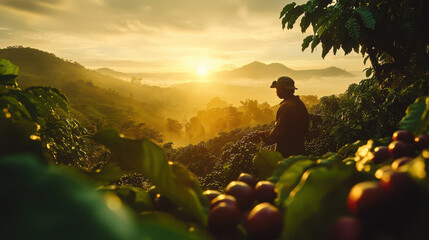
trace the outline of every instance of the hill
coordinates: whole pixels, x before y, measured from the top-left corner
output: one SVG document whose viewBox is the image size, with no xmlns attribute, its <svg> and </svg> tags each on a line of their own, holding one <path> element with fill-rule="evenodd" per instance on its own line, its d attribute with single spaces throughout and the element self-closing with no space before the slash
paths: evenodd
<svg viewBox="0 0 429 240">
<path fill-rule="evenodd" d="M 323 69 L 294 70 L 285 66 L 285 65 L 278 63 L 265 64 L 257 61 L 253 62 L 238 68 L 230 70 L 218 71 L 210 74 L 207 78 L 216 82 L 221 83 L 234 84 L 233 80 L 238 79 L 260 80 L 275 79 L 281 76 L 289 76 L 297 80 L 305 80 L 318 77 L 347 78 L 355 77 L 355 75 L 345 70 L 335 67 L 331 67 Z M 195 74 L 185 73 L 126 73 L 120 72 L 107 68 L 98 68 L 96 72 L 106 75 L 129 81 L 133 77 L 140 77 L 146 82 L 149 80 L 155 80 L 169 82 L 169 85 L 176 84 L 181 84 L 181 81 L 186 82 L 197 81 L 198 78 Z M 162 85 L 158 81 L 157 85 Z"/>
<path fill-rule="evenodd" d="M 160 127 L 160 120 L 164 117 L 154 103 L 148 103 L 134 97 L 136 93 L 134 93 L 133 88 L 130 84 L 116 78 L 100 74 L 94 71 L 87 69 L 76 62 L 72 62 L 58 57 L 53 54 L 31 48 L 15 47 L 13 48 L 0 49 L 0 58 L 5 58 L 10 60 L 16 65 L 20 67 L 20 73 L 17 80 L 19 87 L 24 88 L 38 85 L 55 87 L 61 90 L 69 99 L 72 108 L 77 115 L 81 118 L 86 117 L 82 120 L 101 126 L 119 126 L 127 121 L 143 122 L 155 127 Z M 153 87 L 146 86 L 148 93 Z"/>
<path fill-rule="evenodd" d="M 168 119 L 172 119 L 185 128 L 190 121 L 204 111 L 213 98 L 217 97 L 223 101 L 236 107 L 242 107 L 243 102 L 247 99 L 257 100 L 259 104 L 273 106 L 280 102 L 273 90 L 269 88 L 271 81 L 282 75 L 289 75 L 296 78 L 296 84 L 299 89 L 297 94 L 301 96 L 315 95 L 322 96 L 344 92 L 350 83 L 358 81 L 357 77 L 350 77 L 350 73 L 334 67 L 323 69 L 303 70 L 297 71 L 278 63 L 266 64 L 259 62 L 254 62 L 233 70 L 218 72 L 194 82 L 191 74 L 185 73 L 174 75 L 177 73 L 123 73 L 106 68 L 95 70 L 88 69 L 78 63 L 60 58 L 51 53 L 31 48 L 17 47 L 11 47 L 4 49 L 0 49 L 0 58 L 7 58 L 20 67 L 20 74 L 17 80 L 20 87 L 25 88 L 38 85 L 56 87 L 66 94 L 70 101 L 74 116 L 87 125 L 101 127 L 110 126 L 125 130 L 129 129 L 131 135 L 139 134 L 143 131 L 154 133 L 160 132 L 168 136 Z M 150 81 L 166 82 L 170 80 L 174 77 L 173 84 L 168 87 L 162 87 L 150 85 Z M 129 82 L 131 77 L 141 77 L 142 81 Z M 302 80 L 295 76 L 309 76 Z M 182 139 L 184 144 L 190 139 Z"/>
<path fill-rule="evenodd" d="M 311 78 L 320 77 L 355 77 L 352 73 L 346 71 L 335 67 L 331 67 L 324 69 L 295 70 L 289 68 L 282 64 L 278 63 L 265 64 L 257 61 L 251 63 L 236 69 L 225 71 L 217 72 L 212 74 L 212 77 L 221 81 L 244 78 L 249 79 L 261 80 L 268 79 L 275 79 L 281 76 L 289 76 L 297 80 L 303 80 Z"/>
</svg>

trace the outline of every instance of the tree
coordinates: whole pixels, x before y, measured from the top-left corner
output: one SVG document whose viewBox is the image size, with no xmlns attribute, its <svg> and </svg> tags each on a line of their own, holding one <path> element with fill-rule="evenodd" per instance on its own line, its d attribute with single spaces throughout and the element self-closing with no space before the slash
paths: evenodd
<svg viewBox="0 0 429 240">
<path fill-rule="evenodd" d="M 180 137 L 183 126 L 178 120 L 170 118 L 167 118 L 166 127 L 167 131 L 172 133 Z"/>
<path fill-rule="evenodd" d="M 372 66 L 367 72 L 367 77 L 373 73 L 381 86 L 406 86 L 412 83 L 416 74 L 427 73 L 429 66 L 429 14 L 429 2 L 425 0 L 397 0 L 393 1 L 379 0 L 309 0 L 300 6 L 293 2 L 285 6 L 280 15 L 283 28 L 292 29 L 298 18 L 302 16 L 300 23 L 301 31 L 305 33 L 311 24 L 314 33 L 304 39 L 302 45 L 302 51 L 310 47 L 312 51 L 320 44 L 322 45 L 322 55 L 323 59 L 332 49 L 334 56 L 339 49 L 343 49 L 346 55 L 353 51 L 362 54 L 365 63 L 369 58 Z"/>
</svg>

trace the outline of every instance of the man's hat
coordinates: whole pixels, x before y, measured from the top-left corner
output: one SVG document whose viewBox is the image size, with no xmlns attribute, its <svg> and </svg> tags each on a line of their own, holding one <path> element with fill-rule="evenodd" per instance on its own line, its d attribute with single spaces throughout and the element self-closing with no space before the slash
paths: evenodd
<svg viewBox="0 0 429 240">
<path fill-rule="evenodd" d="M 279 78 L 278 79 L 277 81 L 273 81 L 271 86 L 269 87 L 271 88 L 283 87 L 282 88 L 297 90 L 297 89 L 294 85 L 294 81 L 289 77 L 284 76 Z"/>
</svg>

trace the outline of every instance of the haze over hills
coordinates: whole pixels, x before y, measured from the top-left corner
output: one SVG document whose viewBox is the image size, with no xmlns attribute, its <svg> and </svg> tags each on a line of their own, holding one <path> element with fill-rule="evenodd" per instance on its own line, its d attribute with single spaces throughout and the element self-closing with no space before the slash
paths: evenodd
<svg viewBox="0 0 429 240">
<path fill-rule="evenodd" d="M 342 69 L 335 67 L 331 67 L 323 69 L 293 70 L 280 63 L 275 63 L 265 64 L 261 62 L 255 61 L 251 63 L 235 69 L 214 72 L 205 77 L 205 79 L 219 83 L 224 83 L 234 85 L 242 85 L 241 80 L 246 80 L 263 81 L 276 79 L 280 76 L 289 76 L 297 80 L 304 80 L 315 78 L 324 78 L 328 77 L 337 78 L 351 78 L 356 77 L 355 75 Z M 120 72 L 107 68 L 100 68 L 95 71 L 104 74 L 128 81 L 133 78 L 141 78 L 144 83 L 160 86 L 165 86 L 201 80 L 201 77 L 191 73 L 126 73 Z"/>
<path fill-rule="evenodd" d="M 206 108 L 213 98 L 217 97 L 227 104 L 240 107 L 246 99 L 256 100 L 265 107 L 276 105 L 281 101 L 276 97 L 275 90 L 268 88 L 272 81 L 282 75 L 292 76 L 296 80 L 297 94 L 302 96 L 309 95 L 316 95 L 320 96 L 343 93 L 350 83 L 359 82 L 360 78 L 344 70 L 333 67 L 325 69 L 301 70 L 293 70 L 279 63 L 266 64 L 259 62 L 254 62 L 232 70 L 215 72 L 206 76 L 200 76 L 190 73 L 123 73 L 106 68 L 95 70 L 88 69 L 78 63 L 62 59 L 53 54 L 36 49 L 19 47 L 11 47 L 0 50 L 0 58 L 5 58 L 20 67 L 20 74 L 17 80 L 20 88 L 25 88 L 38 85 L 58 88 L 70 99 L 71 107 L 80 121 L 105 126 L 119 127 L 131 121 L 137 124 L 144 123 L 162 132 L 166 128 L 167 118 L 173 118 L 184 125 L 189 123 L 190 119 Z M 141 79 L 141 81 L 129 82 L 132 77 Z M 163 82 L 166 87 L 160 87 L 159 82 Z M 185 140 L 181 143 L 186 144 Z"/>
</svg>

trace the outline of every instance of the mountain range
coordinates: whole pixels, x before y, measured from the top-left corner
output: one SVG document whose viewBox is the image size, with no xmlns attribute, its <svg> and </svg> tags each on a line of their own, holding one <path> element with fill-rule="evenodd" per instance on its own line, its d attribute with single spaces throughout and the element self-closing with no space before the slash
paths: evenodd
<svg viewBox="0 0 429 240">
<path fill-rule="evenodd" d="M 288 76 L 298 80 L 304 80 L 314 78 L 332 77 L 336 78 L 340 77 L 345 78 L 350 78 L 355 77 L 355 75 L 345 70 L 335 67 L 331 67 L 323 69 L 293 70 L 280 63 L 275 63 L 265 64 L 258 61 L 253 62 L 241 67 L 230 70 L 217 71 L 210 74 L 206 78 L 218 83 L 223 83 L 234 84 L 234 80 L 239 79 L 257 80 L 258 81 L 270 79 L 275 79 L 281 76 Z M 129 80 L 134 77 L 142 78 L 143 80 L 148 79 L 163 81 L 169 80 L 170 82 L 178 84 L 182 81 L 197 81 L 199 77 L 191 73 L 174 73 L 169 72 L 165 73 L 125 73 L 106 68 L 98 68 L 96 71 L 102 74 L 115 77 L 124 80 Z"/>
</svg>

